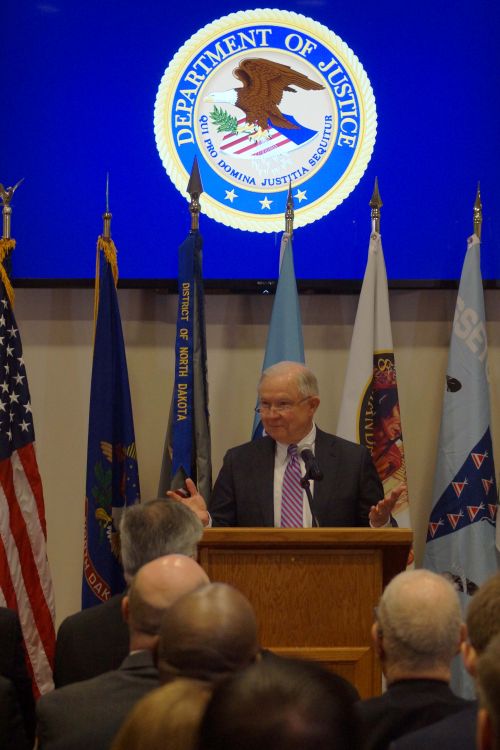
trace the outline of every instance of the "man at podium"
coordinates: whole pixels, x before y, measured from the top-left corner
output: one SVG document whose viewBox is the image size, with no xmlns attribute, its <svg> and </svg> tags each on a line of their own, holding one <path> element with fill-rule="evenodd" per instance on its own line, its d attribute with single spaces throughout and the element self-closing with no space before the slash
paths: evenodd
<svg viewBox="0 0 500 750">
<path fill-rule="evenodd" d="M 368 451 L 365 447 L 324 432 L 314 424 L 314 415 L 320 403 L 317 379 L 306 366 L 295 362 L 280 362 L 262 372 L 258 388 L 258 410 L 265 433 L 262 437 L 229 450 L 226 454 L 208 506 L 191 479 L 186 480 L 187 498 L 177 491 L 167 493 L 188 506 L 199 516 L 205 526 L 254 527 L 354 527 L 363 526 L 382 527 L 390 524 L 391 512 L 406 486 L 402 483 L 384 498 L 382 485 Z"/>
</svg>

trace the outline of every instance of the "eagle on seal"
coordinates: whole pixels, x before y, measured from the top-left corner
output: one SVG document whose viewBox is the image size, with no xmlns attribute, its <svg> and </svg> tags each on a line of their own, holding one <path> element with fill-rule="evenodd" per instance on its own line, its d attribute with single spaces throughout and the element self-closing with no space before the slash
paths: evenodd
<svg viewBox="0 0 500 750">
<path fill-rule="evenodd" d="M 249 58 L 242 61 L 232 74 L 244 85 L 224 92 L 214 93 L 207 96 L 209 101 L 225 102 L 235 105 L 244 112 L 246 123 L 263 133 L 269 129 L 270 124 L 277 128 L 298 129 L 299 125 L 293 122 L 282 113 L 279 108 L 284 92 L 298 93 L 292 86 L 306 90 L 322 90 L 324 86 L 312 80 L 305 75 L 286 65 L 271 60 L 259 58 Z"/>
</svg>

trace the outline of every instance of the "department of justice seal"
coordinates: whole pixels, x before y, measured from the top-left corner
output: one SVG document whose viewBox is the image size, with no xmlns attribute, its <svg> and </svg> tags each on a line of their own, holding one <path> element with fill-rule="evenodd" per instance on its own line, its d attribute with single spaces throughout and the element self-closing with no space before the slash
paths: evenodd
<svg viewBox="0 0 500 750">
<path fill-rule="evenodd" d="M 324 216 L 341 203 L 357 185 L 371 157 L 376 135 L 376 107 L 370 82 L 358 58 L 338 36 L 318 22 L 297 13 L 273 9 L 256 9 L 233 13 L 212 22 L 193 35 L 177 52 L 163 75 L 156 98 L 154 124 L 157 147 L 166 171 L 180 192 L 184 195 L 194 158 L 198 157 L 204 191 L 201 210 L 214 219 L 235 228 L 264 232 L 282 230 L 288 186 L 291 181 L 295 207 L 295 227 L 303 226 Z"/>
</svg>

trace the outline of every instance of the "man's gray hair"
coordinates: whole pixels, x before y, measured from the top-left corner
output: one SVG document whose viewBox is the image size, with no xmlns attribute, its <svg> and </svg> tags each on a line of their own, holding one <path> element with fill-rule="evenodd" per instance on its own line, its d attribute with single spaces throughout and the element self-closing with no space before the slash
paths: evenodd
<svg viewBox="0 0 500 750">
<path fill-rule="evenodd" d="M 271 377 L 285 375 L 292 371 L 300 394 L 305 398 L 311 396 L 319 396 L 319 391 L 317 378 L 311 370 L 301 363 L 289 361 L 281 361 L 267 368 L 263 371 L 259 380 L 258 389 L 266 377 Z"/>
<path fill-rule="evenodd" d="M 161 498 L 134 505 L 126 509 L 122 516 L 120 524 L 121 555 L 125 578 L 129 581 L 143 565 L 160 557 L 174 553 L 183 554 L 190 557 L 195 557 L 197 552 L 197 544 L 203 533 L 202 523 L 192 511 L 180 502 L 167 498 Z"/>
<path fill-rule="evenodd" d="M 411 672 L 416 670 L 444 667 L 448 668 L 459 647 L 461 635 L 462 617 L 459 599 L 456 591 L 452 584 L 444 577 L 427 570 L 414 570 L 401 573 L 390 582 L 383 593 L 377 611 L 377 626 L 383 638 L 383 644 L 387 662 Z"/>
</svg>

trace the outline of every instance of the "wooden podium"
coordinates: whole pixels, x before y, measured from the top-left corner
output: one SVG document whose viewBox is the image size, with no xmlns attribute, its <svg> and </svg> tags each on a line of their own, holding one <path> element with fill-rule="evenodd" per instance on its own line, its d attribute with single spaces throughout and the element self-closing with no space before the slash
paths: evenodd
<svg viewBox="0 0 500 750">
<path fill-rule="evenodd" d="M 199 545 L 199 561 L 212 581 L 231 583 L 246 595 L 253 605 L 258 619 L 261 645 L 277 654 L 317 661 L 345 677 L 356 686 L 363 699 L 381 693 L 381 670 L 372 648 L 370 632 L 374 617 L 373 612 L 384 587 L 394 575 L 405 569 L 413 533 L 408 529 L 331 528 L 297 529 L 251 528 L 207 528 Z"/>
</svg>

